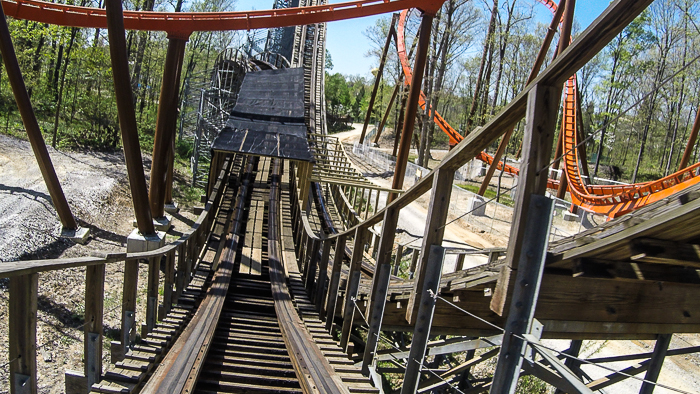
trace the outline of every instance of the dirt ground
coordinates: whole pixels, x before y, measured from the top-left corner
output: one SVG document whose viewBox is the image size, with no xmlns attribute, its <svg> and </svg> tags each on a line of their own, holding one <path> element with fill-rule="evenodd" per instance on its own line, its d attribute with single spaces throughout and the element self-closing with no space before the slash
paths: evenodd
<svg viewBox="0 0 700 394">
<path fill-rule="evenodd" d="M 28 142 L 0 134 L 0 258 L 0 262 L 82 256 L 88 256 L 95 251 L 124 251 L 128 234 L 133 230 L 133 207 L 122 153 L 78 152 L 61 152 L 49 148 L 49 152 L 69 205 L 81 226 L 90 228 L 91 237 L 85 246 L 58 237 L 61 227 Z M 82 356 L 85 268 L 76 268 L 39 274 L 37 341 L 38 381 L 40 393 L 64 393 L 64 371 L 83 369 Z M 103 361 L 107 367 L 109 359 L 109 342 L 118 334 L 121 310 L 121 297 L 123 277 L 123 263 L 107 265 L 105 289 L 105 335 Z M 7 345 L 8 331 L 8 298 L 7 279 L 0 282 L 0 393 L 9 391 L 9 374 Z M 175 238 L 192 223 L 195 217 L 190 208 L 183 208 L 174 218 L 170 238 Z M 137 321 L 145 312 L 145 287 L 140 286 L 139 307 L 137 311 Z M 147 271 L 141 268 L 139 283 L 145 284 Z M 144 161 L 148 166 L 150 159 L 144 156 Z M 146 166 L 146 174 L 151 169 Z"/>
</svg>

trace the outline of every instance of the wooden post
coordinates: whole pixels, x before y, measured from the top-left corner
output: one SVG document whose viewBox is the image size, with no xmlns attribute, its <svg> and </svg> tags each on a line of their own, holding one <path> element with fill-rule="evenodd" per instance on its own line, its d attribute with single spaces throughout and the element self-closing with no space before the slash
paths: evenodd
<svg viewBox="0 0 700 394">
<path fill-rule="evenodd" d="M 141 334 L 143 338 L 155 327 L 157 314 L 158 303 L 159 293 L 158 295 L 160 266 L 161 257 L 149 258 L 148 265 L 147 300 L 146 317 L 146 321 L 142 328 Z"/>
<path fill-rule="evenodd" d="M 525 230 L 525 220 L 530 198 L 533 194 L 544 195 L 547 186 L 548 176 L 547 170 L 539 171 L 549 165 L 561 91 L 561 87 L 550 87 L 537 85 L 528 93 L 527 121 L 523 144 L 523 162 L 521 166 L 513 219 L 506 255 L 508 268 L 516 271 L 520 256 Z M 503 313 L 505 298 L 493 296 L 490 308 L 499 314 Z M 500 282 L 498 287 L 502 288 Z"/>
<path fill-rule="evenodd" d="M 37 371 L 36 356 L 37 344 L 36 340 L 37 316 L 38 273 L 24 275 L 10 278 L 8 307 L 9 313 L 9 333 L 8 342 L 10 365 L 10 388 L 12 393 L 22 393 L 37 394 Z"/>
<path fill-rule="evenodd" d="M 87 379 L 87 391 L 89 391 L 93 384 L 101 381 L 102 365 L 103 320 L 104 308 L 104 298 L 105 264 L 86 266 L 85 312 L 84 341 L 84 374 Z"/>
<path fill-rule="evenodd" d="M 419 261 L 420 254 L 420 250 L 418 249 L 413 249 L 411 260 L 411 263 L 409 267 L 409 279 L 413 279 L 416 270 L 418 259 Z"/>
<path fill-rule="evenodd" d="M 153 149 L 150 183 L 149 198 L 150 208 L 153 216 L 159 218 L 164 216 L 164 208 L 167 176 L 170 153 L 176 133 L 174 120 L 177 116 L 177 99 L 179 91 L 179 80 L 177 80 L 179 73 L 179 67 L 182 63 L 181 59 L 184 55 L 184 48 L 187 40 L 169 34 L 169 40 L 162 79 Z"/>
<path fill-rule="evenodd" d="M 0 8 L 0 49 L 7 73 L 9 81 L 31 145 L 40 170 L 53 204 L 61 221 L 62 227 L 67 230 L 76 230 L 78 226 L 68 204 L 56 174 L 30 101 L 18 62 L 4 12 Z"/>
<path fill-rule="evenodd" d="M 658 378 L 669 346 L 672 338 L 672 334 L 659 334 L 657 339 L 650 364 L 645 376 L 645 380 L 652 382 L 656 382 Z M 652 394 L 656 385 L 647 382 L 643 382 L 639 394 Z"/>
<path fill-rule="evenodd" d="M 357 297 L 361 275 L 361 266 L 367 232 L 366 228 L 359 226 L 355 232 L 355 237 L 346 288 L 343 315 L 343 323 L 340 342 L 340 347 L 347 351 L 348 347 L 348 343 L 353 322 L 355 309 L 355 298 Z"/>
<path fill-rule="evenodd" d="M 312 237 L 305 231 L 305 227 L 301 224 L 300 229 L 303 233 L 303 239 L 300 252 L 301 253 L 301 257 L 299 261 L 300 271 L 302 275 L 303 282 L 306 283 L 306 279 L 309 267 L 309 258 L 313 243 Z"/>
<path fill-rule="evenodd" d="M 340 279 L 342 264 L 345 253 L 346 235 L 339 235 L 336 239 L 334 259 L 330 281 L 329 283 L 328 294 L 326 305 L 326 330 L 331 331 L 335 314 L 339 289 Z"/>
<path fill-rule="evenodd" d="M 444 248 L 439 245 L 431 245 L 429 254 L 430 258 L 420 290 L 421 294 L 419 307 L 408 359 L 401 394 L 411 394 L 416 392 L 425 355 L 433 319 L 435 306 L 437 299 L 431 296 L 431 292 L 435 297 L 438 293 L 444 257 Z"/>
<path fill-rule="evenodd" d="M 318 281 L 315 290 L 315 303 L 316 307 L 319 312 L 319 318 L 323 318 L 325 312 L 323 303 L 326 292 L 324 292 L 326 282 L 328 278 L 328 264 L 330 256 L 331 241 L 325 239 L 322 243 L 322 248 L 321 259 L 319 265 L 319 272 Z"/>
<path fill-rule="evenodd" d="M 458 256 L 456 265 L 455 272 L 463 270 L 464 264 L 465 259 L 466 255 L 460 253 Z"/>
<path fill-rule="evenodd" d="M 113 340 L 112 355 L 112 362 L 121 361 L 126 353 L 131 344 L 132 338 L 134 338 L 136 333 L 135 324 L 135 316 L 137 296 L 138 274 L 139 264 L 138 260 L 125 261 L 122 303 L 121 340 L 122 341 L 115 343 Z"/>
<path fill-rule="evenodd" d="M 394 262 L 393 276 L 394 275 L 398 275 L 399 272 L 402 259 L 404 245 L 400 244 L 397 245 L 395 264 Z"/>
<path fill-rule="evenodd" d="M 518 338 L 512 337 L 513 333 L 522 335 L 528 333 L 531 326 L 538 294 L 551 219 L 552 200 L 543 196 L 548 182 L 548 172 L 544 170 L 549 164 L 561 91 L 561 87 L 535 85 L 529 93 L 526 116 L 526 127 L 523 144 L 523 161 L 520 171 L 520 177 L 507 253 L 507 263 L 494 295 L 491 302 L 491 309 L 502 315 L 508 290 L 512 288 L 514 292 L 506 324 L 503 344 L 493 385 L 490 392 L 495 394 L 512 393 L 516 387 L 522 361 L 524 342 Z M 510 287 L 511 271 L 517 271 L 517 279 L 514 285 Z"/>
<path fill-rule="evenodd" d="M 364 220 L 365 218 L 366 221 L 369 216 L 369 212 L 371 205 L 372 189 L 368 189 L 367 199 L 366 202 L 364 212 L 365 210 Z M 377 193 L 379 192 L 377 189 Z M 376 213 L 376 208 L 375 211 Z"/>
<path fill-rule="evenodd" d="M 163 302 L 158 314 L 159 320 L 163 320 L 170 311 L 173 303 L 173 293 L 175 270 L 175 251 L 173 250 L 166 255 L 165 265 L 164 280 Z"/>
<path fill-rule="evenodd" d="M 363 127 L 359 141 L 360 144 L 363 144 L 367 129 L 371 116 L 371 114 L 376 96 L 380 83 L 382 77 L 383 71 L 392 37 L 395 35 L 395 27 L 399 14 L 392 14 L 392 20 L 382 53 L 378 70 L 368 106 L 368 108 Z"/>
<path fill-rule="evenodd" d="M 420 304 L 420 300 L 423 295 L 421 291 L 426 271 L 429 269 L 427 265 L 430 260 L 430 245 L 441 245 L 443 240 L 445 226 L 448 213 L 455 170 L 439 168 L 434 175 L 430 203 L 426 220 L 424 236 L 422 242 L 420 258 L 416 271 L 414 283 L 414 292 L 409 300 L 406 315 L 406 320 L 411 324 L 415 323 L 414 316 L 417 312 Z"/>
<path fill-rule="evenodd" d="M 370 301 L 367 310 L 369 328 L 362 365 L 362 372 L 365 376 L 369 375 L 370 366 L 374 357 L 381 328 L 382 319 L 384 314 L 389 284 L 391 269 L 391 264 L 393 245 L 400 211 L 396 208 L 389 208 L 384 212 L 384 217 L 375 270 L 370 297 Z"/>
<path fill-rule="evenodd" d="M 554 205 L 553 200 L 541 195 L 531 195 L 525 226 L 525 231 L 522 244 L 524 249 L 520 254 L 519 266 L 513 288 L 513 295 L 505 327 L 502 346 L 490 393 L 514 393 L 516 388 L 522 362 L 522 356 L 525 352 L 526 342 L 522 340 L 522 336 L 531 332 L 535 310 L 542 278 Z"/>
<path fill-rule="evenodd" d="M 319 260 L 319 253 L 321 240 L 317 239 L 312 239 L 311 246 L 311 250 L 308 261 L 308 271 L 306 274 L 306 281 L 305 286 L 310 296 L 313 289 L 318 264 Z"/>
<path fill-rule="evenodd" d="M 420 33 L 412 79 L 408 96 L 403 128 L 401 136 L 392 186 L 391 189 L 402 189 L 413 132 L 418 105 L 418 101 L 421 93 L 422 82 L 429 46 L 432 23 L 434 15 L 426 12 L 423 15 L 420 27 Z M 396 196 L 396 193 L 389 193 L 388 203 L 393 201 Z"/>
<path fill-rule="evenodd" d="M 379 211 L 379 202 L 381 191 L 379 190 L 378 189 L 376 194 L 375 201 L 375 213 Z"/>
<path fill-rule="evenodd" d="M 120 0 L 105 0 L 105 4 L 112 69 L 119 121 L 122 138 L 122 142 L 131 190 L 134 209 L 138 227 L 140 233 L 146 235 L 154 234 L 155 230 L 152 219 L 148 198 L 138 135 L 137 126 L 133 104 L 133 97 L 129 72 L 123 17 L 122 4 Z"/>
</svg>

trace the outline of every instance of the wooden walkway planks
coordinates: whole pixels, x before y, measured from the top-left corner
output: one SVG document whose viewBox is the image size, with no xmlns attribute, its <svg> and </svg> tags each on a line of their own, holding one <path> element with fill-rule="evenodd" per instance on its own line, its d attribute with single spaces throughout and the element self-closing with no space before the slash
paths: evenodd
<svg viewBox="0 0 700 394">
<path fill-rule="evenodd" d="M 267 186 L 267 178 L 269 174 L 271 158 L 262 157 L 259 162 L 250 204 L 248 210 L 248 215 L 245 233 L 245 240 L 241 254 L 241 260 L 239 272 L 244 274 L 261 275 L 261 269 L 263 242 L 263 236 L 264 218 L 269 198 L 269 189 Z"/>
</svg>

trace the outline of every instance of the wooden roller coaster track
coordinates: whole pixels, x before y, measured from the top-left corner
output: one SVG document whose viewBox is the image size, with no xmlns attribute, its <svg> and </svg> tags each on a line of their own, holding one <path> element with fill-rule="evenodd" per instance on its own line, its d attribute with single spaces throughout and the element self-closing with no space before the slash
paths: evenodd
<svg viewBox="0 0 700 394">
<path fill-rule="evenodd" d="M 86 266 L 84 372 L 65 376 L 72 392 L 167 392 L 230 390 L 293 392 L 344 392 L 373 393 L 366 376 L 378 382 L 374 360 L 406 360 L 402 392 L 422 392 L 450 384 L 450 371 L 423 380 L 425 356 L 502 345 L 499 362 L 496 374 L 511 373 L 511 377 L 478 382 L 473 392 L 506 393 L 496 385 L 516 381 L 521 369 L 567 391 L 587 393 L 613 384 L 617 376 L 584 384 L 554 357 L 522 364 L 522 348 L 547 356 L 538 338 L 656 339 L 675 332 L 700 332 L 700 280 L 686 272 L 700 266 L 698 254 L 700 186 L 649 205 L 633 214 L 549 246 L 547 242 L 546 181 L 538 172 L 549 163 L 562 85 L 648 6 L 651 0 L 616 0 L 607 10 L 495 117 L 463 139 L 436 168 L 405 192 L 371 186 L 349 163 L 341 145 L 323 132 L 323 50 L 319 43 L 325 33 L 323 24 L 300 29 L 292 65 L 307 66 L 307 117 L 310 146 L 319 159 L 313 168 L 263 159 L 219 154 L 212 161 L 208 202 L 192 228 L 175 241 L 152 251 L 66 259 L 13 262 L 0 264 L 0 276 L 9 278 L 9 363 L 11 392 L 37 392 L 36 321 L 39 272 Z M 495 258 L 483 267 L 443 274 L 443 241 L 455 171 L 528 113 L 520 184 L 506 260 Z M 412 261 L 412 280 L 393 276 L 391 266 L 401 264 L 401 253 L 393 254 L 399 213 L 427 192 L 431 195 L 422 242 Z M 114 365 L 102 373 L 105 264 L 124 264 L 121 336 L 111 344 Z M 136 341 L 136 296 L 140 287 L 133 276 L 141 262 L 148 266 L 147 305 L 140 340 Z M 385 330 L 414 332 L 410 348 L 377 350 L 377 341 Z M 488 336 L 476 341 L 464 338 L 428 344 L 430 334 Z M 663 356 L 655 353 L 636 370 L 658 372 Z M 499 353 L 496 348 L 454 369 L 460 372 Z M 382 206 L 370 199 L 381 192 L 399 195 Z M 360 339 L 353 327 L 366 326 L 367 336 Z M 474 315 L 457 315 L 454 305 Z M 522 320 L 518 314 L 522 309 L 531 314 Z M 409 2 L 384 2 L 392 7 Z M 362 360 L 362 372 L 352 363 Z M 693 347 L 673 354 L 697 351 Z"/>
</svg>

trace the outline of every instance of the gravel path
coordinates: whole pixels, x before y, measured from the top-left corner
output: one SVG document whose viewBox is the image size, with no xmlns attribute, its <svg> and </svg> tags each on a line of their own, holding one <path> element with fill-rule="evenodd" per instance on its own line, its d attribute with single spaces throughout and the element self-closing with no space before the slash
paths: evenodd
<svg viewBox="0 0 700 394">
<path fill-rule="evenodd" d="M 133 230 L 133 210 L 124 161 L 122 153 L 82 152 L 61 152 L 49 148 L 49 153 L 73 214 L 82 226 L 90 228 L 92 234 L 86 246 L 58 238 L 61 225 L 53 207 L 30 145 L 27 141 L 0 135 L 0 247 L 0 264 L 6 261 L 85 256 L 97 251 L 125 251 L 127 235 Z M 82 330 L 85 295 L 85 269 L 81 267 L 64 270 L 44 272 L 39 275 L 37 326 L 37 359 L 39 393 L 65 393 L 64 378 L 65 370 L 83 370 Z M 109 365 L 109 342 L 117 336 L 120 320 L 123 264 L 108 264 L 106 268 L 105 299 L 105 337 L 103 353 L 103 366 Z M 7 281 L 0 280 L 0 394 L 9 392 L 9 370 L 7 366 L 8 306 Z M 174 227 L 166 240 L 174 240 L 192 223 L 195 216 L 186 208 L 174 216 Z M 144 317 L 147 269 L 139 269 L 138 324 Z M 145 169 L 148 173 L 149 158 L 144 155 Z"/>
<path fill-rule="evenodd" d="M 10 261 L 22 259 L 43 258 L 55 254 L 57 248 L 66 249 L 74 244 L 70 241 L 58 239 L 61 227 L 29 142 L 0 134 L 0 208 L 0 261 Z M 94 221 L 104 208 L 104 204 L 115 186 L 125 179 L 126 172 L 122 154 L 60 152 L 49 148 L 49 152 L 58 177 L 74 216 L 84 225 Z"/>
</svg>

